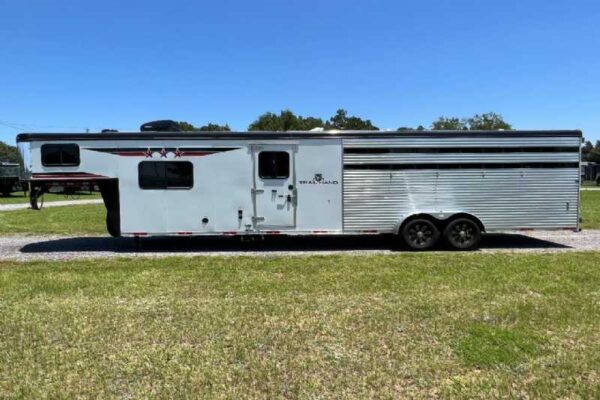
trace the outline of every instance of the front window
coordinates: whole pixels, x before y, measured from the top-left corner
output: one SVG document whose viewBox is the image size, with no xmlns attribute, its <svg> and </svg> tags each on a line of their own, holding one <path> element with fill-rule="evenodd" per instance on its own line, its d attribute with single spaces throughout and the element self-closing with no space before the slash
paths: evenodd
<svg viewBox="0 0 600 400">
<path fill-rule="evenodd" d="M 78 166 L 80 163 L 80 155 L 79 146 L 76 144 L 44 144 L 41 148 L 41 157 L 43 166 Z"/>
</svg>

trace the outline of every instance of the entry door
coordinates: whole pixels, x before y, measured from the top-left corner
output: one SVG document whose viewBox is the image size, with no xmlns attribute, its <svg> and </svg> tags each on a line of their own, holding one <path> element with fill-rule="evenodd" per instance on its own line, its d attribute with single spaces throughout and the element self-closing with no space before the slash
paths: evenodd
<svg viewBox="0 0 600 400">
<path fill-rule="evenodd" d="M 254 183 L 252 191 L 254 208 L 254 227 L 258 229 L 268 229 L 293 228 L 296 224 L 297 191 L 295 185 L 295 171 L 294 164 L 296 145 L 256 145 L 252 147 Z"/>
</svg>

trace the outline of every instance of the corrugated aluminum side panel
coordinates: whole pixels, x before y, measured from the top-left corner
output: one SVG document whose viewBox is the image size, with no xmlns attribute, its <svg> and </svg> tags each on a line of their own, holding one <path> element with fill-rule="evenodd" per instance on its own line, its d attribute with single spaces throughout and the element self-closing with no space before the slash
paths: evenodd
<svg viewBox="0 0 600 400">
<path fill-rule="evenodd" d="M 398 153 L 360 154 L 344 153 L 344 165 L 355 164 L 377 164 L 400 163 L 420 164 L 425 163 L 465 163 L 469 162 L 482 163 L 532 162 L 579 162 L 579 153 L 575 152 L 551 152 L 545 153 L 542 152 L 538 153 L 431 153 Z"/>
<path fill-rule="evenodd" d="M 551 146 L 562 147 L 580 146 L 580 137 L 511 137 L 503 138 L 467 137 L 451 138 L 445 137 L 436 138 L 434 133 L 429 137 L 424 137 L 414 138 L 408 137 L 404 138 L 376 139 L 344 139 L 344 148 L 369 147 L 431 147 L 435 148 L 442 147 L 539 147 L 547 147 Z"/>
<path fill-rule="evenodd" d="M 423 212 L 445 213 L 466 212 L 478 216 L 488 231 L 524 228 L 572 228 L 577 226 L 578 194 L 578 168 L 555 169 L 439 170 L 406 170 L 394 171 L 345 169 L 344 174 L 344 227 L 345 231 L 366 230 L 393 231 L 400 220 L 411 214 Z"/>
<path fill-rule="evenodd" d="M 344 229 L 348 231 L 359 230 L 393 231 L 402 219 L 414 213 L 446 213 L 467 212 L 475 215 L 481 219 L 487 230 L 503 230 L 521 228 L 573 228 L 577 226 L 578 214 L 579 172 L 578 168 L 515 168 L 489 169 L 468 168 L 452 169 L 352 169 L 347 166 L 366 164 L 412 164 L 525 163 L 579 163 L 579 152 L 509 152 L 461 153 L 459 148 L 478 148 L 567 147 L 580 148 L 580 137 L 436 137 L 433 133 L 431 137 L 406 138 L 348 139 L 343 140 L 344 148 L 457 148 L 457 152 L 405 153 L 344 153 Z"/>
</svg>

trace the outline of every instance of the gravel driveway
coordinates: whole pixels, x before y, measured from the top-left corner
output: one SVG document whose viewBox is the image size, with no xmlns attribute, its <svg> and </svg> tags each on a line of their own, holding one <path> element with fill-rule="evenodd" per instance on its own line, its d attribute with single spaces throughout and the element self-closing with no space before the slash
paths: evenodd
<svg viewBox="0 0 600 400">
<path fill-rule="evenodd" d="M 242 241 L 238 238 L 146 238 L 138 246 L 130 238 L 46 236 L 12 236 L 0 238 L 0 260 L 55 260 L 104 257 L 124 257 L 143 256 L 148 257 L 177 256 L 252 256 L 348 254 L 352 255 L 371 254 L 391 254 L 402 252 L 401 248 L 396 247 L 393 238 L 375 237 L 270 237 L 263 240 Z M 483 237 L 480 252 L 537 252 L 600 251 L 600 230 L 586 230 L 578 233 L 566 231 L 535 231 L 523 233 L 490 234 Z"/>
</svg>

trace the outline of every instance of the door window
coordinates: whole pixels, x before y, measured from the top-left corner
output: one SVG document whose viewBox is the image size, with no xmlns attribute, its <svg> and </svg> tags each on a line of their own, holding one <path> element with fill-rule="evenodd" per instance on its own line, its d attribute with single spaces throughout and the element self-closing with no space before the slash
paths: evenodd
<svg viewBox="0 0 600 400">
<path fill-rule="evenodd" d="M 258 156 L 258 173 L 260 178 L 265 179 L 285 179 L 289 177 L 290 171 L 290 166 L 289 153 L 284 151 L 261 151 Z"/>
</svg>

